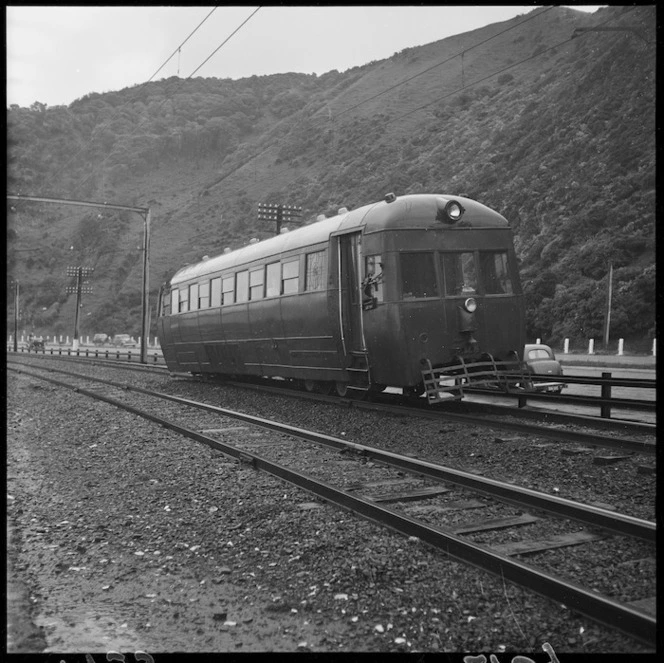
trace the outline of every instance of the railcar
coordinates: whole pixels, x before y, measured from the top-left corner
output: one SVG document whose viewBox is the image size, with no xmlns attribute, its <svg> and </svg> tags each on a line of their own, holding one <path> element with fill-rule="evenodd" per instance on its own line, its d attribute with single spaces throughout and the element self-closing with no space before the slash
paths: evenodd
<svg viewBox="0 0 664 663">
<path fill-rule="evenodd" d="M 160 290 L 158 332 L 165 361 L 170 371 L 225 376 L 262 376 L 296 381 L 309 390 L 355 396 L 390 386 L 401 388 L 406 393 L 427 393 L 430 403 L 459 392 L 458 386 L 480 376 L 484 383 L 502 381 L 505 369 L 519 362 L 525 340 L 524 306 L 511 230 L 505 217 L 469 197 L 438 194 L 388 195 L 381 201 L 349 211 L 342 209 L 337 215 L 180 269 Z"/>
</svg>

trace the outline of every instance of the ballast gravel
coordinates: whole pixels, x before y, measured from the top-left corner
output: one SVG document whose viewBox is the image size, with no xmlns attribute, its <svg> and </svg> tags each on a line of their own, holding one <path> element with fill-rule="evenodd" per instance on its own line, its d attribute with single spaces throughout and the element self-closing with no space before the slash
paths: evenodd
<svg viewBox="0 0 664 663">
<path fill-rule="evenodd" d="M 540 654 L 546 642 L 557 652 L 644 653 L 651 651 L 640 643 L 587 620 L 566 608 L 439 554 L 416 539 L 405 538 L 320 501 L 306 493 L 127 412 L 39 380 L 9 372 L 7 395 L 8 516 L 10 580 L 16 590 L 10 597 L 9 652 L 260 652 L 477 652 Z M 404 451 L 497 478 L 510 474 L 521 484 L 575 499 L 588 498 L 640 517 L 653 518 L 655 478 L 623 464 L 623 473 L 587 462 L 571 467 L 569 457 L 556 452 L 542 456 L 513 453 L 484 430 L 374 414 L 214 385 L 194 385 L 165 377 L 122 377 L 154 388 L 337 435 L 357 442 Z M 654 560 L 641 560 L 644 575 L 654 577 Z M 598 562 L 604 568 L 612 562 L 599 543 Z M 435 440 L 438 458 L 432 451 L 432 426 L 441 431 Z M 27 629 L 24 614 L 28 613 L 35 628 Z"/>
</svg>

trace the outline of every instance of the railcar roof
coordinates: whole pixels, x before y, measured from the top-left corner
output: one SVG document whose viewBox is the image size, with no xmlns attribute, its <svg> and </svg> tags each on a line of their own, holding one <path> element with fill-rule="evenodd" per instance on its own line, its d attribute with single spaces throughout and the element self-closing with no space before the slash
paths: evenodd
<svg viewBox="0 0 664 663">
<path fill-rule="evenodd" d="M 183 267 L 170 279 L 173 285 L 213 273 L 233 268 L 237 266 L 298 250 L 328 241 L 331 234 L 363 228 L 365 232 L 376 232 L 387 229 L 406 228 L 420 228 L 430 225 L 440 226 L 435 217 L 441 203 L 453 199 L 459 201 L 466 210 L 458 227 L 508 227 L 508 222 L 503 216 L 482 204 L 463 196 L 440 194 L 414 194 L 399 197 L 393 202 L 380 201 L 352 210 L 232 251 Z"/>
</svg>

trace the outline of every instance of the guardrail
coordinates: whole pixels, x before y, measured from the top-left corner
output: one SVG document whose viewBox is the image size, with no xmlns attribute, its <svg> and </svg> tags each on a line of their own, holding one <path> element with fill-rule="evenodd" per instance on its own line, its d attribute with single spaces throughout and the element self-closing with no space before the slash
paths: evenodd
<svg viewBox="0 0 664 663">
<path fill-rule="evenodd" d="M 130 349 L 114 348 L 80 348 L 76 350 L 69 347 L 52 347 L 54 346 L 36 350 L 25 347 L 19 347 L 17 351 L 21 353 L 31 353 L 62 356 L 67 356 L 86 357 L 107 359 L 114 358 L 119 360 L 126 356 L 130 363 L 134 358 L 140 362 L 140 347 L 134 355 Z M 152 358 L 152 363 L 157 364 L 159 363 L 164 364 L 163 355 L 160 351 L 156 351 L 148 352 L 148 358 Z M 13 347 L 8 347 L 6 351 L 13 352 Z"/>
<path fill-rule="evenodd" d="M 600 396 L 590 396 L 566 394 L 556 394 L 518 389 L 511 389 L 503 390 L 502 394 L 509 396 L 515 396 L 518 400 L 518 407 L 526 407 L 529 401 L 535 400 L 586 406 L 599 407 L 601 418 L 611 418 L 613 409 L 636 410 L 648 412 L 656 411 L 656 400 L 633 399 L 627 398 L 616 398 L 612 396 L 613 388 L 656 389 L 656 380 L 624 378 L 613 378 L 611 372 L 602 372 L 602 377 L 549 376 L 537 375 L 537 383 L 543 383 L 591 385 L 600 387 Z M 468 392 L 497 394 L 496 389 L 465 388 Z"/>
</svg>

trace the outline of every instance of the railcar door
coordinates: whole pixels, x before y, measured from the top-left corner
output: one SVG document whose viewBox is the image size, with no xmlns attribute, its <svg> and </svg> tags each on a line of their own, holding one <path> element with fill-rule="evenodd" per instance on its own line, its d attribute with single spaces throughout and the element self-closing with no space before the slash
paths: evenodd
<svg viewBox="0 0 664 663">
<path fill-rule="evenodd" d="M 338 236 L 338 273 L 339 295 L 339 315 L 342 345 L 347 359 L 352 359 L 353 354 L 365 354 L 365 348 L 362 325 L 360 262 L 360 232 L 354 232 Z"/>
</svg>

